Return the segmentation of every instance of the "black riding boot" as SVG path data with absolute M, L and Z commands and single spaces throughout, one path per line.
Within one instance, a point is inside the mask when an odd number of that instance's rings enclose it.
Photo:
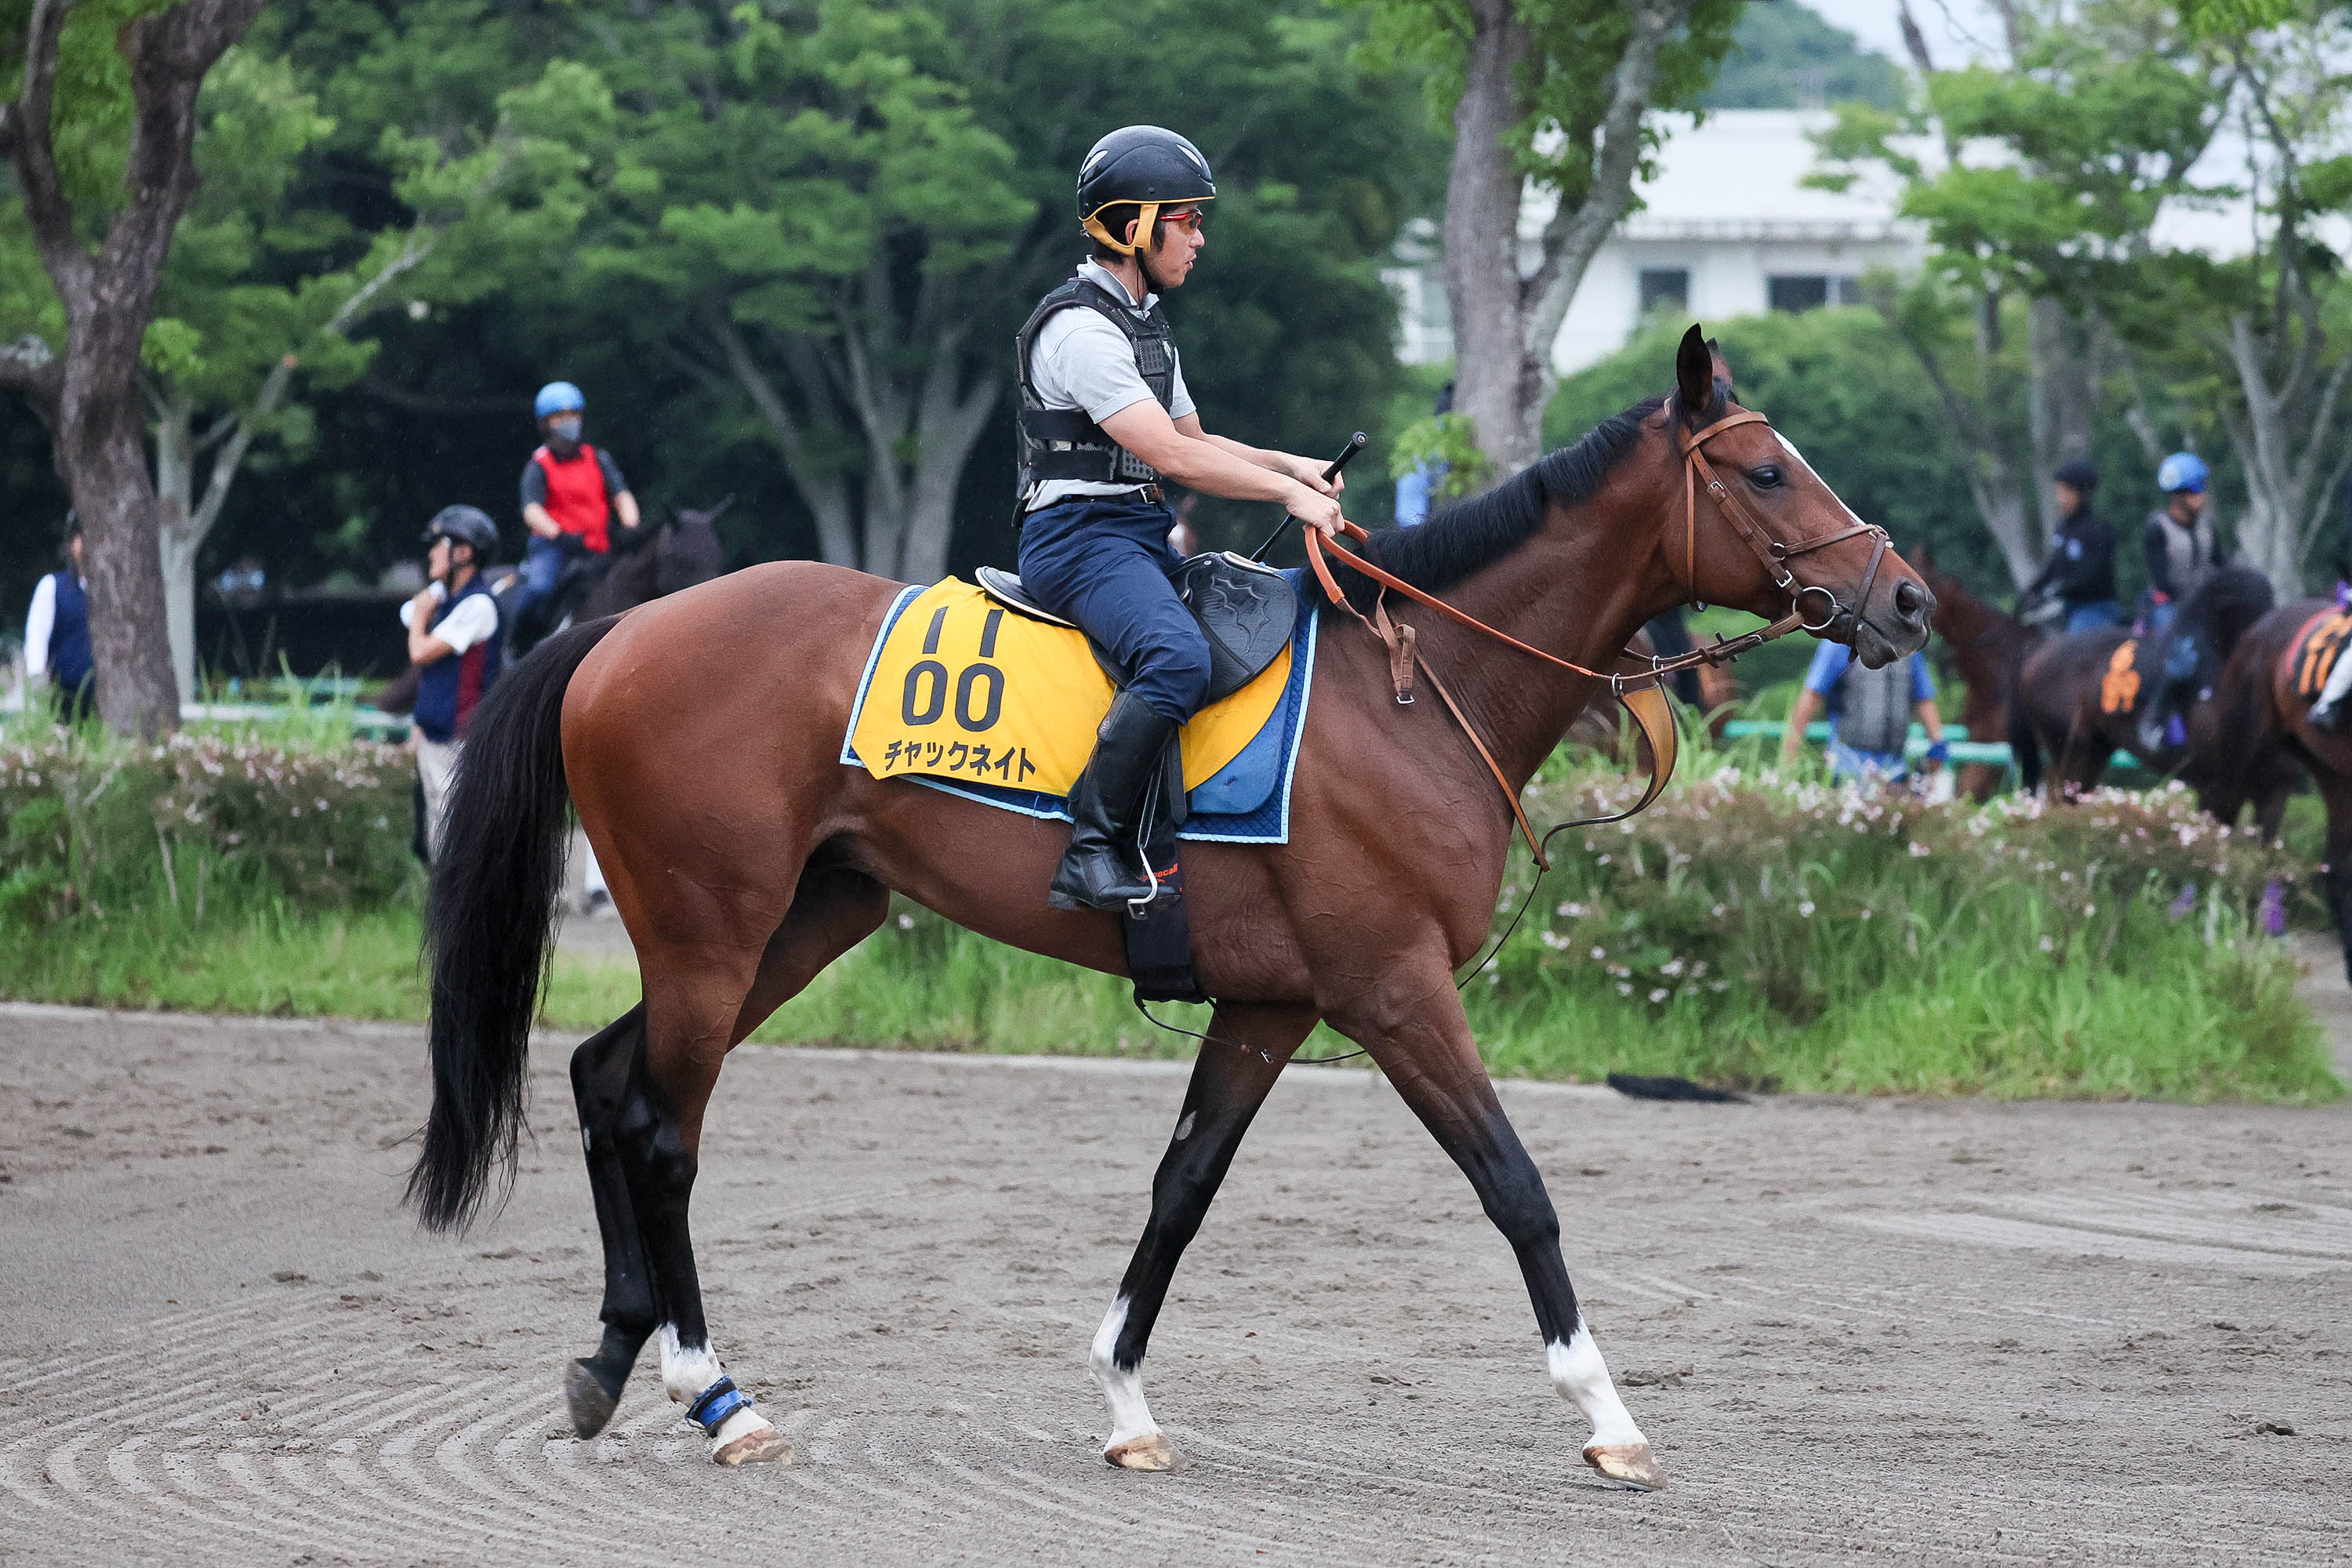
M 1121 690 L 1097 731 L 1097 745 L 1069 799 L 1074 823 L 1071 843 L 1050 885 L 1048 901 L 1056 908 L 1122 910 L 1129 901 L 1150 898 L 1153 889 L 1142 868 L 1139 853 L 1145 807 L 1166 748 L 1178 727 L 1131 693 Z

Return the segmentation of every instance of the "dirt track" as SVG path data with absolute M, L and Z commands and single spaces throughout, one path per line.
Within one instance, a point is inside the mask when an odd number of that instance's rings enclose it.
M 538 1054 L 537 1142 L 505 1216 L 462 1244 L 420 1237 L 394 1206 L 424 1079 L 415 1030 L 114 1017 L 1 1009 L 0 1250 L 0 1561 L 14 1563 L 1330 1562 L 2332 1561 L 2352 1557 L 2352 1114 L 2132 1107 L 1795 1102 L 1741 1107 L 1643 1106 L 1590 1090 L 1506 1091 L 1563 1213 L 1571 1271 L 1673 1485 L 1648 1498 L 1603 1489 L 1577 1464 L 1574 1413 L 1549 1392 L 1517 1275 L 1460 1177 L 1370 1074 L 1298 1068 L 1276 1093 L 1178 1280 L 1146 1382 L 1189 1467 L 1157 1478 L 1108 1470 L 1084 1352 L 1132 1240 L 1182 1081 L 1167 1069 L 743 1050 L 722 1085 L 697 1205 L 698 1239 L 719 1346 L 800 1450 L 789 1469 L 719 1472 L 641 1370 L 607 1438 L 583 1445 L 560 1434 L 557 1368 L 593 1344 L 598 1260 L 556 1045 Z

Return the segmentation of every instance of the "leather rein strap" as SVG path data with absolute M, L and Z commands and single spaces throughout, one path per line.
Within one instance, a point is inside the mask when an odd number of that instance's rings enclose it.
M 1849 615 L 1858 621 L 1890 542 L 1885 529 L 1864 523 L 1790 546 L 1775 540 L 1718 478 L 1702 450 L 1708 440 L 1732 427 L 1769 422 L 1760 411 L 1742 410 L 1681 438 L 1685 468 L 1685 585 L 1696 602 L 1696 530 L 1698 481 L 1790 602 L 1790 612 L 1766 626 L 1670 658 L 1622 654 L 1642 666 L 1632 673 L 1596 671 L 1512 637 L 1377 566 L 1357 552 L 1326 541 L 1318 530 L 1304 530 L 1308 562 L 1331 603 L 1348 611 L 1387 647 L 1397 703 L 1411 706 L 1414 668 L 1426 676 L 1501 788 L 1540 869 L 1549 869 L 1546 851 L 1500 765 L 1436 672 L 1417 653 L 1415 629 L 1389 616 L 1385 595 L 1391 589 L 1467 627 L 1552 666 L 1605 683 L 1634 721 L 1652 749 L 1652 778 L 1640 800 L 1623 812 L 1560 826 L 1599 826 L 1629 818 L 1654 804 L 1671 779 L 1679 749 L 1675 720 L 1661 690 L 1665 676 L 1701 664 L 1718 665 L 1798 629 L 1821 634 Z M 1829 588 L 1798 583 L 1786 563 L 1789 559 L 1864 533 L 1874 536 L 1874 547 L 1854 606 L 1849 610 Z M 1331 572 L 1327 551 L 1381 586 L 1370 616 L 1355 609 Z M 1820 595 L 1829 608 L 1818 623 L 1804 616 L 1803 605 L 1807 595 Z M 1370 539 L 1364 528 L 1342 520 L 1341 531 L 1358 540 Z

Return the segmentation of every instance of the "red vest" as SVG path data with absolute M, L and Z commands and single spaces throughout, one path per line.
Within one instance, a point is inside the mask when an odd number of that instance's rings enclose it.
M 545 508 L 563 531 L 580 536 L 589 551 L 599 554 L 608 552 L 609 503 L 601 464 L 593 448 L 583 442 L 572 460 L 559 459 L 543 445 L 533 455 L 546 479 Z

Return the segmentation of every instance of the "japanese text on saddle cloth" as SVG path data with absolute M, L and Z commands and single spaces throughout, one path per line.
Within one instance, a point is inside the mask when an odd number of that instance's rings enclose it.
M 857 758 L 877 779 L 919 774 L 1066 796 L 1087 763 L 1114 692 L 1081 633 L 1012 613 L 971 584 L 950 578 L 922 591 L 884 632 L 860 697 L 849 740 Z M 1265 672 L 1232 696 L 1205 707 L 1180 731 L 1185 788 L 1197 787 L 1238 756 L 1274 714 L 1288 682 L 1293 650 L 1286 648 Z

